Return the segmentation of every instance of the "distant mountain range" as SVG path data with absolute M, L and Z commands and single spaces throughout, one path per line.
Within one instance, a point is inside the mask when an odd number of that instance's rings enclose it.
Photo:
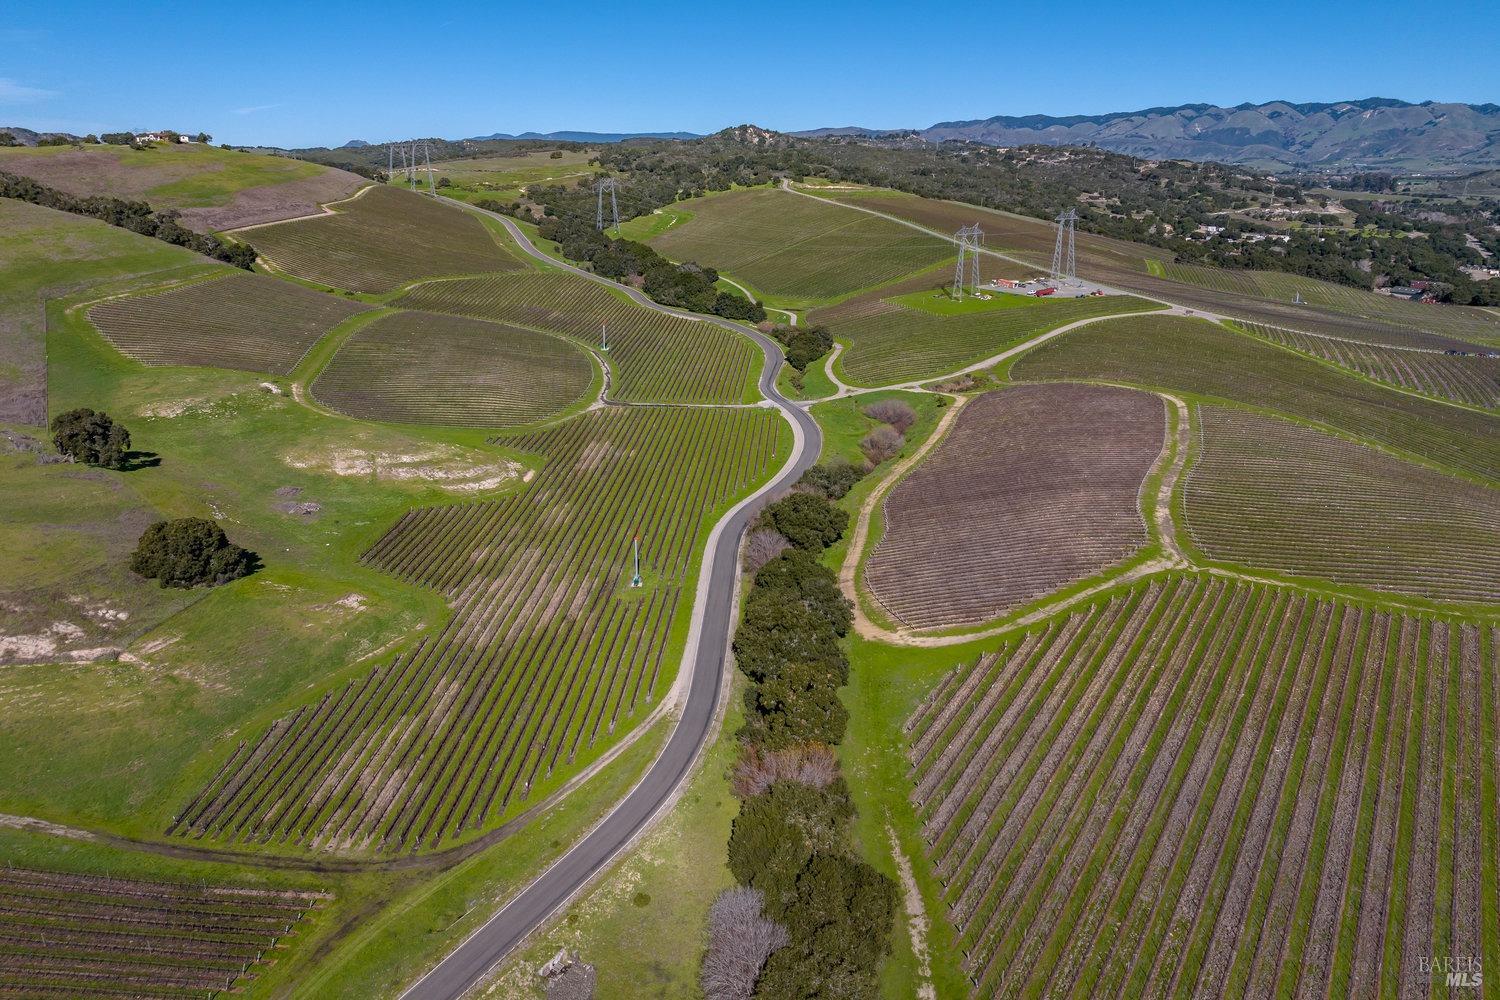
M 1279 101 L 1230 107 L 1194 104 L 1090 116 L 998 116 L 981 120 L 942 122 L 925 129 L 895 130 L 895 134 L 931 141 L 959 140 L 998 146 L 1033 144 L 1090 145 L 1143 158 L 1209 160 L 1268 168 L 1364 166 L 1416 170 L 1450 167 L 1479 167 L 1500 164 L 1500 105 L 1427 102 L 1416 104 L 1384 97 L 1348 102 L 1295 104 Z M 848 126 L 798 132 L 803 136 L 892 135 L 892 131 Z
M 1107 114 L 1057 117 L 1043 115 L 999 116 L 977 120 L 940 122 L 927 128 L 875 129 L 857 126 L 830 127 L 790 133 L 800 137 L 857 137 L 878 141 L 964 141 L 1000 147 L 1032 144 L 1092 146 L 1148 159 L 1212 160 L 1267 170 L 1371 168 L 1404 172 L 1473 170 L 1500 166 L 1500 105 L 1431 102 L 1414 103 L 1386 98 L 1329 103 L 1274 102 L 1223 107 L 1202 103 Z M 704 137 L 693 132 L 648 132 L 530 131 L 473 137 L 464 141 L 545 140 L 597 144 L 649 139 L 691 140 Z M 60 133 L 39 133 L 17 127 L 8 129 L 23 146 Z M 372 144 L 354 138 L 338 148 L 356 151 Z
M 614 143 L 637 139 L 672 139 L 685 140 L 701 138 L 700 134 L 688 132 L 610 133 L 579 131 L 558 131 L 543 133 L 530 131 L 519 134 L 495 133 L 490 135 L 469 137 L 466 141 L 545 140 L 585 143 Z M 345 143 L 341 148 L 363 148 L 372 144 L 360 139 L 354 139 Z

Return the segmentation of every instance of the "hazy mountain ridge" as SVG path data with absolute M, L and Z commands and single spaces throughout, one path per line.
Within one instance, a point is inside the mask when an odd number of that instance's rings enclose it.
M 998 146 L 1034 144 L 1091 145 L 1147 159 L 1176 158 L 1287 167 L 1364 165 L 1423 169 L 1443 166 L 1470 167 L 1500 164 L 1500 105 L 1429 102 L 1414 104 L 1385 97 L 1357 101 L 1301 104 L 1281 101 L 1224 107 L 1199 103 L 1091 116 L 997 116 L 980 120 L 941 122 L 925 129 L 895 130 L 928 141 L 960 140 Z M 889 135 L 889 131 L 844 127 L 811 130 L 798 135 Z

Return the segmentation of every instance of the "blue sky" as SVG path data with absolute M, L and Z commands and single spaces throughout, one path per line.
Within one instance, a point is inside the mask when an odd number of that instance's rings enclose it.
M 852 124 L 894 128 L 1001 114 L 1089 114 L 1191 102 L 1326 101 L 1374 96 L 1500 103 L 1500 23 L 1493 0 L 1483 3 L 1196 3 L 941 5 L 870 3 L 540 3 L 282 4 L 22 3 L 12 0 L 0 25 L 0 124 L 78 132 L 165 127 L 209 131 L 220 141 L 298 146 L 436 135 L 452 138 L 525 130 L 709 131 L 745 121 L 784 130 Z

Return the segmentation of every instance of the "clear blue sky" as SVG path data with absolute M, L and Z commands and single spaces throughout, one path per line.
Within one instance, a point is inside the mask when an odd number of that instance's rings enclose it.
M 1329 101 L 1373 96 L 1500 103 L 1500 21 L 1494 1 L 1450 3 L 1077 3 L 1059 8 L 1049 4 L 739 3 L 419 2 L 397 5 L 326 3 L 165 4 L 10 1 L 0 27 L 0 123 L 78 132 L 165 127 L 210 132 L 220 141 L 297 146 L 437 135 L 451 138 L 525 130 L 709 131 L 745 121 L 784 130 L 852 124 L 893 128 L 1001 114 L 1089 114 L 1191 102 Z

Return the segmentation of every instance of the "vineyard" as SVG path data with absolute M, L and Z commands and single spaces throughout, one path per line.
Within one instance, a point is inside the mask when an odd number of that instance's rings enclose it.
M 1134 317 L 1091 325 L 1043 344 L 1016 362 L 1010 373 L 1018 380 L 1096 380 L 1129 384 L 1250 404 L 1296 416 L 1487 479 L 1500 479 L 1500 418 L 1391 391 L 1306 358 L 1202 320 L 1172 317 Z
M 461 836 L 506 814 L 558 768 L 566 770 L 636 723 L 673 681 L 672 640 L 691 605 L 696 555 L 715 513 L 772 473 L 785 453 L 786 427 L 777 413 L 762 409 L 608 408 L 587 413 L 546 431 L 497 439 L 509 447 L 542 455 L 546 464 L 527 491 L 492 502 L 424 508 L 410 512 L 366 554 L 367 563 L 448 595 L 455 613 L 441 632 L 395 660 L 289 714 L 232 751 L 221 770 L 180 813 L 169 833 L 259 844 L 289 842 L 319 850 L 415 849 Z M 633 536 L 641 538 L 643 588 L 629 588 Z
M 1452 601 L 1498 601 L 1500 592 L 1500 493 L 1399 459 L 1378 450 L 1271 417 L 1237 410 L 1200 406 L 1200 455 L 1187 476 L 1183 494 L 1185 519 L 1195 542 L 1212 558 L 1382 590 L 1389 590 Z
M 1014 387 L 979 397 L 968 405 L 938 449 L 894 488 L 884 505 L 885 532 L 869 558 L 865 580 L 880 605 L 903 626 L 933 628 L 985 621 L 1098 572 L 1138 551 L 1148 540 L 1140 504 L 1140 489 L 1164 445 L 1165 411 L 1161 399 L 1143 392 L 1109 387 L 1058 384 Z
M 358 418 L 407 423 L 500 427 L 536 422 L 555 415 L 582 399 L 593 382 L 593 366 L 584 352 L 563 339 L 525 329 L 443 314 L 401 311 L 380 318 L 354 332 L 311 386 L 313 397 L 332 408 Z
M 828 203 L 771 190 L 741 190 L 684 202 L 679 206 L 693 217 L 651 241 L 656 250 L 675 260 L 699 262 L 747 283 L 766 294 L 802 301 L 828 300 L 883 284 L 952 257 L 952 241 L 932 237 L 902 225 Z
M 1025 300 L 1024 306 L 946 316 L 906 306 L 889 298 L 898 289 L 888 288 L 858 296 L 836 306 L 811 313 L 810 322 L 827 324 L 837 339 L 847 344 L 837 363 L 842 376 L 853 385 L 876 386 L 939 377 L 985 359 L 1023 340 L 1079 319 L 1158 308 L 1154 303 L 1123 296 Z
M 897 192 L 880 191 L 868 193 L 840 193 L 833 201 L 871 210 L 910 221 L 941 233 L 951 233 L 964 226 L 978 223 L 984 235 L 983 246 L 1020 258 L 1033 265 L 1032 274 L 1046 273 L 1050 265 L 1055 243 L 1056 225 L 1043 220 L 951 201 L 929 199 Z M 1161 252 L 1147 246 L 1079 232 L 1076 237 L 1078 261 L 1081 272 L 1093 267 L 1121 268 L 1144 273 L 1147 268 L 1146 259 Z
M 1500 944 L 1492 920 L 1500 890 L 1495 867 L 1496 686 L 1500 681 L 1500 629 L 1309 598 L 1292 590 L 1174 576 L 1142 585 L 1009 640 L 998 652 L 949 673 L 908 722 L 913 795 L 975 997 L 1036 996 L 1051 992 L 1113 997 L 1426 995 L 1434 980 L 1420 964 L 1434 954 L 1481 957 L 1488 968 L 1500 963 Z
M 603 325 L 608 324 L 609 361 L 614 371 L 609 397 L 622 401 L 737 403 L 751 399 L 762 356 L 751 340 L 710 322 L 669 315 L 636 306 L 597 282 L 560 272 L 526 272 L 429 283 L 416 287 L 398 300 L 400 306 L 485 318 L 560 333 L 600 347 Z
M 1366 319 L 1406 331 L 1405 343 L 1395 343 L 1391 346 L 1425 346 L 1443 348 L 1453 345 L 1446 338 L 1493 340 L 1500 337 L 1500 319 L 1479 309 L 1421 304 L 1353 287 L 1282 272 L 1227 269 L 1171 263 L 1162 265 L 1164 276 L 1170 280 L 1233 294 L 1289 302 L 1299 297 L 1307 304 Z
M 1454 356 L 1428 349 L 1404 349 L 1294 332 L 1278 328 L 1246 324 L 1246 329 L 1254 335 L 1360 373 L 1368 377 L 1430 396 L 1484 408 L 1500 408 L 1500 359 L 1471 354 Z
M 194 365 L 287 374 L 322 335 L 339 323 L 369 307 L 269 277 L 237 272 L 143 294 L 108 299 L 94 306 L 88 315 L 104 336 L 120 351 L 149 365 Z
M 1304 331 L 1397 346 L 1472 349 L 1474 342 L 1500 343 L 1500 315 L 1480 309 L 1415 304 L 1354 288 L 1278 272 L 1256 272 L 1160 263 L 1161 249 L 1079 232 L 1076 240 L 1080 275 L 1125 290 L 1208 312 Z M 977 221 L 985 233 L 984 246 L 1029 262 L 1040 273 L 1050 265 L 1056 228 L 1044 221 L 952 202 L 894 193 L 840 195 L 840 201 L 908 220 L 945 234 Z M 1304 302 L 1293 302 L 1299 293 Z
M 237 235 L 277 268 L 304 279 L 355 292 L 382 293 L 409 282 L 446 275 L 518 270 L 524 266 L 495 240 L 487 228 L 473 214 L 394 187 L 374 186 L 353 199 L 335 205 L 335 214 L 296 220 L 239 231 Z
M 272 960 L 267 953 L 292 931 L 300 919 L 327 897 L 315 893 L 175 884 L 2 868 L 0 878 L 0 997 L 76 996 L 200 997 L 238 990 L 255 975 L 255 968 Z

